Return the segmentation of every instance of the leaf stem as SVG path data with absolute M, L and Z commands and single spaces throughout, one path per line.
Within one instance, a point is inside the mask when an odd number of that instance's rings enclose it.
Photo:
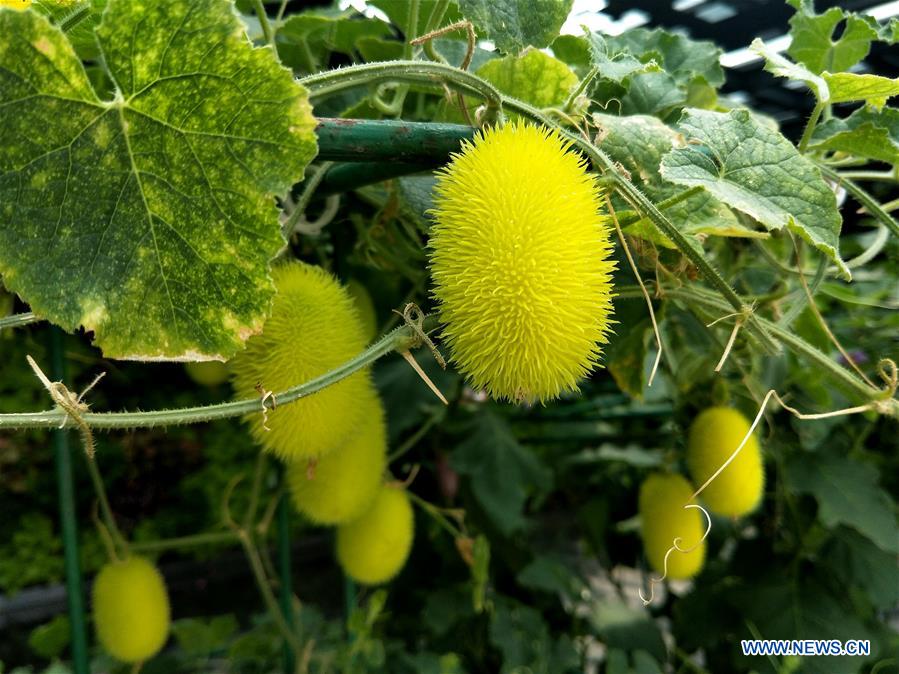
M 80 418 L 91 428 L 114 429 L 180 425 L 234 417 L 262 411 L 261 398 L 255 398 L 196 407 L 140 412 L 109 412 L 101 413 L 85 412 Z M 391 352 L 407 350 L 416 344 L 416 336 L 408 326 L 401 326 L 386 335 L 358 355 L 334 369 L 314 379 L 267 398 L 279 407 L 312 394 L 345 378 Z M 58 408 L 49 411 L 26 413 L 0 414 L 0 428 L 36 428 L 75 427 L 75 422 L 62 410 Z M 436 326 L 436 317 L 429 317 L 425 323 L 425 330 Z
M 899 223 L 876 199 L 850 179 L 821 163 L 816 163 L 823 175 L 832 181 L 842 186 L 861 204 L 866 208 L 868 212 L 882 222 L 895 236 L 899 236 Z
M 697 185 L 681 191 L 659 202 L 656 206 L 660 211 L 664 211 L 702 192 L 704 188 Z M 632 214 L 620 218 L 620 226 L 624 228 L 641 220 L 643 217 L 637 214 Z
M 825 104 L 818 100 L 811 112 L 798 146 L 798 149 L 800 153 L 804 154 L 808 145 L 821 114 L 824 110 Z
M 33 312 L 25 312 L 0 318 L 0 330 L 24 326 L 33 323 L 41 321 Z
M 146 552 L 159 552 L 168 550 L 201 546 L 220 543 L 238 543 L 238 535 L 232 531 L 226 532 L 210 532 L 171 538 L 130 543 L 130 547 L 133 551 Z
M 276 50 L 274 33 L 262 0 L 253 0 L 254 9 L 261 26 L 265 40 L 266 40 L 275 52 Z
M 112 540 L 117 553 L 121 551 L 123 559 L 127 557 L 130 549 L 129 545 L 119 529 L 113 515 L 104 484 L 94 457 L 90 456 L 85 451 L 85 457 L 90 478 L 99 503 L 101 516 Z

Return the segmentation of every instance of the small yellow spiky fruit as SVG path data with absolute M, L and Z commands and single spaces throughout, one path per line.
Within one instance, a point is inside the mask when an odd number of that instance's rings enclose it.
M 602 193 L 584 160 L 558 132 L 520 122 L 481 131 L 438 175 L 430 243 L 430 267 L 445 340 L 457 366 L 475 387 L 485 389 L 495 398 L 529 402 L 544 401 L 577 389 L 578 383 L 597 364 L 612 321 L 612 263 L 608 218 L 603 212 Z
M 378 327 L 376 310 L 372 299 L 367 289 L 361 282 L 356 279 L 351 279 L 347 284 L 346 288 L 350 295 L 353 299 L 359 315 L 367 341 L 371 341 L 376 336 Z
M 270 316 L 265 323 L 262 333 L 249 339 L 246 348 L 229 361 L 238 398 L 261 397 L 256 388 L 260 384 L 266 391 L 279 392 L 309 381 L 344 363 L 361 352 L 366 342 L 357 312 L 349 295 L 336 279 L 323 269 L 300 262 L 291 262 L 273 268 L 273 277 L 277 291 Z M 287 460 L 317 457 L 341 446 L 347 441 L 361 417 L 359 402 L 370 385 L 368 371 L 360 371 L 311 395 L 268 412 L 268 432 L 261 412 L 251 416 L 251 430 L 256 440 L 266 449 Z
M 645 554 L 650 564 L 660 575 L 664 573 L 664 559 L 675 538 L 680 537 L 679 546 L 683 549 L 690 549 L 701 539 L 705 529 L 705 519 L 697 508 L 684 508 L 693 493 L 691 485 L 681 475 L 656 473 L 649 476 L 641 486 L 639 494 L 639 509 Z M 682 553 L 676 550 L 669 555 L 667 569 L 669 579 L 685 579 L 696 575 L 702 568 L 705 556 L 705 541 L 688 553 Z
M 294 505 L 312 521 L 319 524 L 334 525 L 352 521 L 363 515 L 373 502 L 381 487 L 386 464 L 387 432 L 382 404 L 373 387 L 359 403 L 362 415 L 354 434 L 343 446 L 323 456 L 311 468 L 307 460 L 292 461 L 287 467 L 287 480 Z
M 749 431 L 750 423 L 739 411 L 726 407 L 712 407 L 705 410 L 696 417 L 689 430 L 687 462 L 694 483 L 701 485 L 725 463 Z M 702 493 L 701 498 L 711 511 L 719 515 L 737 517 L 752 512 L 762 500 L 764 485 L 764 467 L 759 443 L 754 433 L 729 466 L 708 485 Z
M 377 585 L 388 581 L 402 569 L 409 555 L 414 535 L 414 514 L 409 498 L 404 489 L 385 485 L 380 490 L 369 510 L 358 519 L 337 528 L 337 559 L 345 573 L 357 582 L 367 585 Z
M 195 382 L 203 386 L 214 387 L 224 383 L 228 380 L 229 374 L 228 369 L 226 364 L 219 361 L 206 361 L 202 362 L 189 362 L 185 364 L 185 370 L 189 377 Z
M 32 3 L 32 0 L 0 0 L 0 7 L 7 7 L 18 10 L 24 10 L 30 7 Z
M 131 555 L 127 560 L 107 564 L 100 571 L 95 580 L 92 591 L 93 613 L 98 639 L 106 651 L 118 660 L 129 663 L 143 662 L 159 652 L 167 640 L 170 624 L 170 610 L 168 596 L 163 578 L 155 566 L 145 558 Z

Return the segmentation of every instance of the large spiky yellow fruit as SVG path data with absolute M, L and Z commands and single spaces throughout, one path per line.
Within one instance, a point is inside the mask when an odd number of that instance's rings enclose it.
M 675 538 L 680 537 L 679 547 L 690 550 L 701 539 L 705 529 L 705 518 L 697 508 L 684 508 L 693 493 L 691 485 L 681 475 L 656 473 L 648 477 L 641 486 L 639 496 L 639 507 L 642 535 L 646 557 L 653 568 L 660 575 L 664 573 L 664 559 Z M 702 568 L 705 556 L 705 541 L 687 554 L 674 550 L 668 557 L 667 574 L 669 579 L 684 579 L 696 575 Z
M 256 388 L 260 384 L 266 391 L 279 392 L 309 381 L 346 362 L 364 349 L 366 341 L 353 301 L 340 283 L 323 269 L 300 262 L 291 262 L 273 268 L 273 276 L 277 291 L 270 316 L 265 323 L 262 333 L 249 339 L 246 348 L 229 361 L 238 398 L 261 397 Z M 356 427 L 361 416 L 359 403 L 370 385 L 368 371 L 360 371 L 311 395 L 268 412 L 267 431 L 261 412 L 251 416 L 251 430 L 257 441 L 266 449 L 288 460 L 317 457 L 343 445 Z
M 160 651 L 167 639 L 170 625 L 170 612 L 169 601 L 163 578 L 151 561 L 139 556 L 132 556 L 123 561 L 110 563 L 101 569 L 94 582 L 92 593 L 94 621 L 98 638 L 106 651 L 118 660 L 130 663 L 141 662 L 148 659 Z
M 578 382 L 597 364 L 611 324 L 612 294 L 609 223 L 602 206 L 602 194 L 584 160 L 558 132 L 523 123 L 481 131 L 438 175 L 430 243 L 430 267 L 441 320 L 445 323 L 443 335 L 456 365 L 475 387 L 485 389 L 495 398 L 529 402 L 549 400 L 577 388 Z
M 359 518 L 349 523 L 340 525 L 337 530 L 337 559 L 345 573 L 357 582 L 368 585 L 377 585 L 390 580 L 402 569 L 409 555 L 414 535 L 414 513 L 408 496 L 402 488 L 384 486 L 380 490 L 369 510 Z
M 694 482 L 697 486 L 704 484 L 728 459 L 749 431 L 750 423 L 739 411 L 726 407 L 713 407 L 705 410 L 697 416 L 690 428 L 688 442 L 687 463 Z M 701 498 L 711 511 L 721 515 L 735 517 L 744 515 L 754 510 L 762 500 L 764 485 L 764 467 L 759 443 L 754 433 L 730 465 L 701 493 Z
M 312 521 L 319 524 L 334 525 L 357 519 L 370 507 L 382 485 L 384 470 L 386 466 L 387 434 L 383 406 L 374 388 L 359 403 L 362 416 L 353 436 L 341 447 L 323 456 L 311 468 L 307 460 L 292 461 L 287 468 L 288 484 L 294 505 Z

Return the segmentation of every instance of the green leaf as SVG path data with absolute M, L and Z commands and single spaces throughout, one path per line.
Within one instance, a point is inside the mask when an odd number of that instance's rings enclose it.
M 714 43 L 707 41 L 696 41 L 676 33 L 672 33 L 660 28 L 651 29 L 637 28 L 625 32 L 617 36 L 607 38 L 609 53 L 626 52 L 636 57 L 639 61 L 647 63 L 652 59 L 680 85 L 686 85 L 697 77 L 701 77 L 710 85 L 717 87 L 724 83 L 724 72 L 720 64 L 721 51 Z
M 551 47 L 554 56 L 562 61 L 575 68 L 582 70 L 586 70 L 591 64 L 591 50 L 586 38 L 573 35 L 561 35 L 552 42 Z
M 836 530 L 833 541 L 825 548 L 821 557 L 838 580 L 845 587 L 858 586 L 866 593 L 873 606 L 882 610 L 888 610 L 899 602 L 899 567 L 896 563 L 895 555 L 876 546 L 872 541 L 851 529 L 840 527 Z
M 666 72 L 648 72 L 637 74 L 631 77 L 627 93 L 620 98 L 621 104 L 621 114 L 626 116 L 647 114 L 665 118 L 675 109 L 683 107 L 687 99 L 687 93 L 684 88 L 678 87 L 673 77 Z
M 682 192 L 683 188 L 665 181 L 660 174 L 660 161 L 677 144 L 682 144 L 682 136 L 655 117 L 639 115 L 621 117 L 596 113 L 593 117 L 594 124 L 598 127 L 601 147 L 629 172 L 633 181 L 656 203 Z M 731 210 L 706 190 L 664 211 L 684 234 L 695 236 L 702 234 L 720 236 L 759 237 L 766 235 L 743 226 Z M 646 220 L 642 220 L 627 227 L 629 233 L 648 238 L 665 247 L 674 247 L 671 242 Z
M 837 72 L 846 71 L 867 56 L 871 42 L 878 38 L 876 22 L 868 18 L 848 13 L 838 7 L 831 7 L 821 15 L 814 13 L 813 0 L 787 0 L 797 11 L 790 20 L 791 27 L 790 34 L 792 39 L 787 52 L 792 58 L 804 64 L 812 71 L 819 74 L 824 71 Z M 839 39 L 834 40 L 833 36 L 845 18 L 846 22 Z
M 761 39 L 757 38 L 751 42 L 750 50 L 765 58 L 765 70 L 776 76 L 803 82 L 812 90 L 818 100 L 823 103 L 829 102 L 830 98 L 829 88 L 824 79 L 812 72 L 802 65 L 794 63 L 767 45 Z
M 581 670 L 579 656 L 570 637 L 566 634 L 556 637 L 550 634 L 549 627 L 540 612 L 534 608 L 508 598 L 501 598 L 496 603 L 496 609 L 493 613 L 489 629 L 490 641 L 502 655 L 502 667 L 499 674 L 516 674 L 527 672 L 534 674 L 564 674 Z
M 515 54 L 527 46 L 541 48 L 547 46 L 559 35 L 559 31 L 571 10 L 573 0 L 459 0 L 459 6 L 463 15 L 476 25 L 479 34 L 493 41 L 499 50 L 507 54 Z
M 871 74 L 835 73 L 824 72 L 822 76 L 829 86 L 831 95 L 831 102 L 835 103 L 859 101 L 864 101 L 878 109 L 883 107 L 888 99 L 899 94 L 899 77 L 892 79 Z
M 686 110 L 678 126 L 693 144 L 670 151 L 661 162 L 661 175 L 666 179 L 684 186 L 702 186 L 727 205 L 751 216 L 770 230 L 789 229 L 823 252 L 838 265 L 845 278 L 851 275 L 838 253 L 841 221 L 834 194 L 814 165 L 796 151 L 792 144 L 779 133 L 761 124 L 744 108 L 725 113 L 697 110 Z
M 354 13 L 317 11 L 292 14 L 278 31 L 278 49 L 283 61 L 296 69 L 306 72 L 315 72 L 326 65 L 331 51 L 353 57 L 358 51 L 363 53 L 361 42 L 374 40 L 379 41 L 394 34 L 389 25 L 377 19 L 366 18 Z M 387 43 L 402 52 L 403 44 L 395 40 Z
M 224 0 L 171 0 L 149 4 L 110 0 L 97 36 L 106 68 L 120 91 L 114 101 L 102 102 L 92 89 L 79 60 L 62 33 L 34 12 L 0 12 L 0 34 L 16 36 L 0 45 L 0 93 L 7 121 L 0 129 L 0 268 L 5 284 L 31 304 L 34 312 L 71 331 L 83 325 L 108 357 L 142 359 L 226 359 L 262 328 L 274 290 L 268 273 L 270 260 L 284 244 L 273 195 L 287 192 L 316 152 L 313 119 L 305 91 L 274 58 L 270 48 L 254 49 L 247 40 L 229 3 Z
M 620 601 L 604 597 L 595 599 L 591 606 L 588 618 L 602 640 L 609 648 L 619 648 L 626 651 L 641 650 L 648 652 L 658 659 L 665 659 L 666 650 L 661 632 L 645 609 L 633 608 Z
M 527 50 L 523 55 L 506 57 L 489 61 L 480 67 L 476 74 L 495 85 L 501 92 L 522 100 L 538 108 L 561 106 L 567 98 L 570 91 L 578 83 L 578 78 L 566 64 L 538 50 Z
M 568 599 L 576 600 L 584 588 L 584 584 L 578 576 L 564 563 L 558 557 L 547 555 L 538 555 L 518 573 L 517 582 L 526 587 L 545 592 L 559 595 Z
M 70 643 L 70 622 L 68 616 L 60 614 L 56 616 L 47 623 L 41 625 L 32 630 L 28 638 L 28 644 L 32 651 L 42 658 L 51 659 L 59 658 Z
M 369 4 L 382 10 L 394 25 L 398 27 L 403 34 L 413 39 L 424 34 L 429 19 L 436 6 L 440 4 L 441 0 L 418 0 L 418 18 L 414 30 L 409 26 L 410 20 L 410 11 L 412 3 L 408 0 L 368 0 Z M 455 0 L 451 0 L 448 5 L 441 24 L 436 28 L 461 20 L 462 16 Z
M 457 446 L 451 456 L 451 462 L 456 471 L 469 478 L 472 491 L 475 497 L 497 527 L 505 536 L 523 528 L 526 522 L 523 511 L 528 496 L 536 491 L 547 491 L 552 486 L 552 472 L 530 452 L 519 444 L 505 420 L 491 412 L 483 412 L 475 418 L 472 430 L 468 433 L 465 440 Z
M 235 617 L 229 613 L 207 619 L 201 618 L 185 618 L 174 621 L 171 627 L 172 633 L 181 649 L 186 653 L 193 656 L 201 656 L 210 654 L 220 649 L 237 633 L 239 626 Z
M 819 125 L 815 130 L 811 140 L 810 148 L 817 150 L 828 150 L 844 152 L 857 156 L 899 165 L 899 109 L 886 107 L 878 112 L 867 108 L 861 108 L 845 119 L 833 118 Z
M 643 62 L 626 50 L 621 50 L 610 53 L 608 44 L 605 38 L 598 34 L 594 33 L 588 35 L 586 39 L 592 64 L 597 68 L 599 77 L 620 84 L 635 75 L 648 72 L 661 72 L 660 66 L 653 59 Z
M 891 499 L 878 485 L 878 471 L 873 465 L 853 460 L 841 455 L 816 453 L 812 454 L 796 454 L 787 464 L 786 476 L 788 485 L 796 491 L 813 495 L 819 504 L 818 517 L 825 526 L 831 528 L 841 524 L 851 527 L 870 539 L 880 548 L 891 553 L 899 553 L 899 528 Z

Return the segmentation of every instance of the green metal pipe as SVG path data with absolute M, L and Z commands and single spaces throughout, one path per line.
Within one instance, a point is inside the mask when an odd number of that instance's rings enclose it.
M 434 168 L 433 164 L 410 163 L 400 162 L 391 163 L 383 162 L 352 162 L 338 164 L 327 170 L 315 194 L 316 197 L 323 197 L 346 192 L 368 185 L 407 175 L 429 171 Z
M 68 610 L 70 621 L 72 656 L 74 674 L 89 674 L 90 668 L 89 664 L 83 587 L 78 548 L 78 534 L 75 508 L 74 487 L 71 456 L 67 430 L 55 429 L 51 431 L 56 467 L 63 546 Z M 64 355 L 61 330 L 51 326 L 49 339 L 51 355 L 51 378 L 56 381 L 62 381 L 66 379 Z
M 280 583 L 279 602 L 286 621 L 290 628 L 294 629 L 294 621 L 291 552 L 290 529 L 290 511 L 289 496 L 286 491 L 281 497 L 278 505 L 277 542 Z M 295 656 L 289 644 L 285 642 L 283 648 L 284 674 L 292 674 L 295 670 Z M 282 481 L 284 477 L 282 468 Z
M 472 126 L 440 123 L 328 118 L 319 118 L 316 130 L 319 147 L 318 159 L 324 161 L 361 161 L 370 162 L 383 161 L 422 164 L 433 167 L 445 163 L 451 153 L 459 150 L 463 140 L 473 139 L 476 129 Z

